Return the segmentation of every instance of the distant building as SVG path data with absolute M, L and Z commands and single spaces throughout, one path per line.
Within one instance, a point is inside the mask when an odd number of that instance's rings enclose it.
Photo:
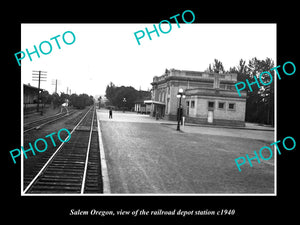
M 199 123 L 205 123 L 226 125 L 241 126 L 245 125 L 246 92 L 242 92 L 242 96 L 239 97 L 234 85 L 237 81 L 237 74 L 233 73 L 227 73 L 223 74 L 215 73 L 180 70 L 171 69 L 166 71 L 161 77 L 154 76 L 152 84 L 152 99 L 149 101 L 144 101 L 151 106 L 151 115 L 154 116 L 158 113 L 158 115 L 170 120 L 176 120 L 179 101 L 177 95 L 179 88 L 183 88 L 186 98 L 182 98 L 183 115 L 186 119 L 186 122 Z
M 145 104 L 143 100 L 139 100 L 141 101 L 135 101 L 134 111 L 138 113 L 145 114 L 150 114 L 151 110 L 150 105 Z M 147 101 L 146 99 L 145 101 Z
M 31 84 L 25 85 L 27 84 L 23 84 L 23 109 L 24 113 L 28 113 L 36 110 L 38 111 L 37 105 L 38 101 L 38 98 L 39 92 L 43 92 L 45 90 L 29 85 Z
M 24 91 L 23 99 L 23 103 L 26 104 L 32 104 L 37 103 L 38 99 L 38 96 L 39 90 L 42 91 L 42 89 L 37 89 L 39 88 L 29 85 L 23 84 L 23 93 Z
M 145 100 L 146 101 L 151 99 L 151 92 L 149 91 L 143 91 L 139 90 L 137 93 L 138 98 L 134 103 L 134 111 L 138 113 L 145 114 L 150 114 L 151 110 L 150 105 L 145 104 Z

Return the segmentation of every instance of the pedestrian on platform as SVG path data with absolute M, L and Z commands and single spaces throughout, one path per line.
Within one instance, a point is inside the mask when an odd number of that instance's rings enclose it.
M 110 108 L 109 111 L 109 119 L 112 119 L 112 108 Z
M 178 107 L 177 114 L 177 121 L 180 121 L 181 125 L 183 125 L 183 109 L 181 105 L 179 109 Z

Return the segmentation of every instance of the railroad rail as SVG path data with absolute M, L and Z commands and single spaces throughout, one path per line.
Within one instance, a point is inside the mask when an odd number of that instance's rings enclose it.
M 97 129 L 96 109 L 94 105 L 86 112 L 71 132 L 71 138 L 69 142 L 63 142 L 56 150 L 37 174 L 27 186 L 23 192 L 26 193 L 62 194 L 67 193 L 81 194 L 88 193 L 103 193 L 99 144 Z
M 77 111 L 75 110 L 73 110 L 68 113 L 60 113 L 53 115 L 49 116 L 33 121 L 29 122 L 25 124 L 24 125 L 24 133 L 35 129 L 38 129 L 45 125 L 53 122 L 63 118 L 67 116 L 71 115 Z

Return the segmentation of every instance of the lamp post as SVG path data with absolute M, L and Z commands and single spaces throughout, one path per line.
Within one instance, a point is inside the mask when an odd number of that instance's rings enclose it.
M 125 105 L 127 101 L 125 97 L 123 99 L 123 106 L 124 104 L 123 109 L 123 113 L 125 113 Z
M 177 96 L 175 97 L 179 98 L 179 104 L 177 112 L 177 131 L 180 131 L 180 123 L 182 115 L 181 108 L 181 99 L 184 98 L 185 98 L 185 96 L 182 88 L 181 87 L 178 91 Z
M 98 98 L 99 102 L 99 107 L 98 105 L 99 109 L 100 109 L 102 97 L 101 96 Z

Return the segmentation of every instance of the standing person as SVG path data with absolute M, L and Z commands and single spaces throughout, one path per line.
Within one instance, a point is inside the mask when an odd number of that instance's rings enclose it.
M 180 110 L 180 120 L 182 126 L 183 124 L 183 108 L 181 105 Z
M 112 108 L 110 108 L 109 111 L 109 119 L 112 119 Z
M 183 109 L 181 105 L 179 109 L 178 107 L 177 114 L 177 121 L 180 121 L 181 125 L 183 125 Z

